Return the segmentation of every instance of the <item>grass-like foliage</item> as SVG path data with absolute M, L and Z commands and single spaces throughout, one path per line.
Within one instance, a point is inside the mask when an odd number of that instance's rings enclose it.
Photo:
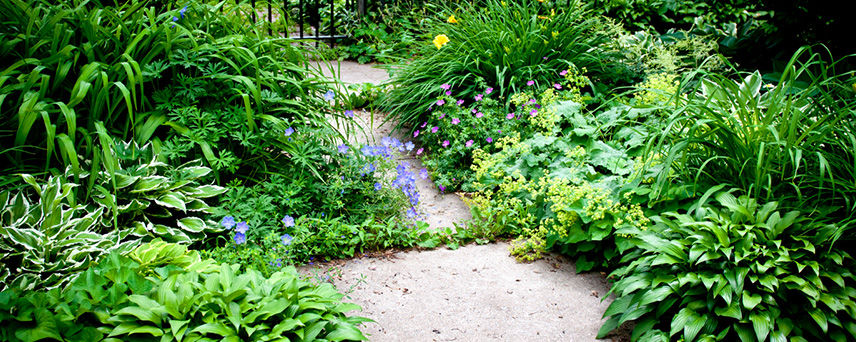
M 656 225 L 645 231 L 629 228 L 617 232 L 630 235 L 638 250 L 627 255 L 624 259 L 632 261 L 612 274 L 617 280 L 610 291 L 618 297 L 603 314 L 609 318 L 600 331 L 601 337 L 626 321 L 636 321 L 632 336 L 634 340 L 667 341 L 677 338 L 687 341 L 705 340 L 780 341 L 800 341 L 823 340 L 846 341 L 856 338 L 856 276 L 851 272 L 855 260 L 843 250 L 829 249 L 828 241 L 813 238 L 805 232 L 829 227 L 813 227 L 798 211 L 780 212 L 776 202 L 760 203 L 746 196 L 736 197 L 727 192 L 716 193 L 722 186 L 711 189 L 688 214 L 671 212 L 655 217 Z M 713 193 L 717 203 L 707 203 Z
M 463 99 L 472 99 L 476 94 L 489 87 L 496 89 L 498 96 L 504 97 L 513 92 L 515 85 L 531 80 L 539 84 L 549 84 L 555 77 L 555 70 L 566 68 L 570 62 L 580 68 L 596 69 L 603 52 L 597 48 L 605 41 L 606 36 L 594 29 L 599 21 L 575 1 L 569 8 L 532 0 L 520 1 L 487 0 L 476 6 L 469 4 L 447 9 L 431 20 L 430 32 L 434 35 L 445 35 L 449 42 L 430 49 L 419 59 L 403 62 L 395 68 L 392 80 L 397 86 L 383 98 L 381 107 L 400 123 L 413 125 L 422 119 L 439 86 L 445 83 L 453 85 Z
M 181 153 L 197 153 L 217 171 L 225 164 L 240 165 L 248 153 L 259 151 L 253 140 L 257 135 L 270 135 L 271 130 L 283 131 L 291 119 L 323 121 L 317 111 L 308 110 L 320 105 L 314 81 L 305 78 L 305 71 L 296 64 L 304 57 L 287 39 L 266 36 L 250 27 L 239 17 L 222 13 L 219 6 L 198 5 L 165 11 L 151 7 L 148 1 L 134 1 L 115 6 L 104 6 L 94 2 L 56 3 L 38 0 L 11 0 L 0 3 L 0 70 L 0 114 L 4 119 L 0 124 L 0 155 L 7 171 L 36 173 L 73 166 L 78 174 L 78 159 L 93 160 L 99 149 L 94 139 L 99 124 L 104 127 L 103 132 L 120 140 L 141 143 L 162 140 L 170 133 L 185 136 L 191 143 Z M 192 117 L 199 120 L 216 119 L 223 124 L 219 131 L 209 132 L 186 121 L 194 110 L 202 114 Z M 225 144 L 220 141 L 230 130 L 233 136 Z
M 796 53 L 775 83 L 766 83 L 758 72 L 748 74 L 739 82 L 717 74 L 709 75 L 700 82 L 697 89 L 684 99 L 679 98 L 662 134 L 653 137 L 655 147 L 663 150 L 672 169 L 665 169 L 658 178 L 658 190 L 676 183 L 669 179 L 673 169 L 685 184 L 694 184 L 700 192 L 713 184 L 722 183 L 743 189 L 755 198 L 765 201 L 779 201 L 784 207 L 816 212 L 820 216 L 833 213 L 827 218 L 839 220 L 851 218 L 856 206 L 852 198 L 856 190 L 856 169 L 853 162 L 856 158 L 856 138 L 854 134 L 856 99 L 853 95 L 853 75 L 835 69 L 836 63 L 827 61 L 823 55 L 802 49 Z
M 126 257 L 114 252 L 94 267 L 89 269 L 66 288 L 23 293 L 18 290 L 0 293 L 0 341 L 35 341 L 47 339 L 65 341 L 203 341 L 210 340 L 233 341 L 267 340 L 320 341 L 366 340 L 356 325 L 369 319 L 345 316 L 344 312 L 359 309 L 358 305 L 341 303 L 342 295 L 329 284 L 316 285 L 300 278 L 293 266 L 266 277 L 256 270 L 242 270 L 238 265 L 218 264 L 209 259 L 202 259 L 197 252 L 189 251 L 183 246 L 155 241 L 138 247 Z

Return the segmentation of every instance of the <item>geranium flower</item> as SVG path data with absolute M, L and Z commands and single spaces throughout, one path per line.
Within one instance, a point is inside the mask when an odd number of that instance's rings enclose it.
M 345 144 L 342 144 L 337 146 L 338 148 L 338 152 L 342 154 L 344 154 L 348 153 L 349 149 L 349 146 Z
M 293 237 L 287 233 L 281 236 L 281 238 L 282 244 L 286 246 L 290 245 L 292 243 Z M 279 261 L 279 259 L 277 260 Z M 278 263 L 279 266 L 279 262 Z
M 446 114 L 444 113 L 440 113 L 439 119 L 443 119 L 444 118 Z
M 450 86 L 452 85 L 448 84 L 445 83 L 441 85 L 441 88 L 444 90 L 448 90 L 452 87 Z
M 428 170 L 426 168 L 422 168 L 424 169 L 420 170 L 420 174 L 419 174 L 422 179 L 427 179 L 429 175 Z
M 467 141 L 465 145 L 468 148 L 472 146 L 474 142 L 472 139 L 471 139 Z
M 568 71 L 569 70 L 563 70 L 560 72 L 560 76 L 564 76 L 567 75 Z
M 332 90 L 328 90 L 323 96 L 323 98 L 327 101 L 331 101 L 334 99 L 335 95 L 333 91 Z
M 423 123 L 420 127 L 421 128 L 423 128 L 427 126 L 427 122 L 428 121 L 424 122 Z
M 483 99 L 483 94 L 478 94 L 474 97 L 475 101 L 479 101 Z
M 445 104 L 445 101 L 442 99 L 440 99 L 436 101 L 436 105 L 439 106 L 441 106 Z
M 487 137 L 486 140 L 489 144 L 490 143 L 494 140 L 490 137 Z
M 531 114 L 529 115 L 533 117 L 537 115 L 537 109 L 532 109 L 530 113 Z
M 380 191 L 382 189 L 382 185 L 378 182 L 377 181 L 374 185 L 375 192 L 376 191 Z
M 442 145 L 444 148 L 449 146 L 450 142 L 448 140 L 444 140 L 442 143 Z
M 462 99 L 459 100 L 455 103 L 459 106 L 461 106 L 464 102 L 464 100 Z
M 354 111 L 352 110 L 346 110 L 344 113 L 346 117 L 353 118 L 354 116 Z
M 233 217 L 231 216 L 225 216 L 222 220 L 220 224 L 225 228 L 228 230 L 235 226 L 236 222 L 235 222 Z
M 289 215 L 285 215 L 285 217 L 281 220 L 283 223 L 285 227 L 293 227 L 295 224 L 295 222 L 293 217 Z
M 411 151 L 415 146 L 413 142 L 412 141 L 408 141 L 404 146 L 405 147 L 407 151 Z
M 515 115 L 514 113 L 508 113 L 507 115 L 507 119 L 513 119 Z
M 439 128 L 438 126 L 435 126 L 431 128 L 431 132 L 434 133 L 436 133 L 437 132 Z
M 289 127 L 285 129 L 284 134 L 285 136 L 289 136 L 293 134 L 296 131 L 291 127 Z
M 532 80 L 531 80 L 527 82 L 527 86 L 532 86 L 536 83 Z
M 244 244 L 246 241 L 246 235 L 243 233 L 242 233 L 239 232 L 234 235 L 233 240 L 234 240 L 236 244 L 241 245 L 239 244 Z
M 558 89 L 562 89 L 562 85 L 558 83 L 556 83 L 553 85 L 555 89 L 560 90 Z
M 438 35 L 434 38 L 433 43 L 437 48 L 438 50 L 443 46 L 449 42 L 450 42 L 449 38 L 444 34 L 439 34 L 441 35 Z
M 423 148 L 419 148 L 416 152 L 416 155 L 420 155 L 423 151 Z
M 454 125 L 456 125 L 461 122 L 460 121 L 458 118 L 452 118 L 451 123 Z
M 413 136 L 414 138 L 418 136 L 420 134 L 420 130 L 416 130 L 413 134 Z
M 235 230 L 237 232 L 243 234 L 248 230 L 248 225 L 245 221 L 241 221 L 243 222 L 237 223 Z
M 446 90 L 445 95 L 450 96 L 452 95 L 452 92 L 451 91 L 447 91 Z
M 485 115 L 481 112 L 477 112 L 475 116 L 476 118 L 480 118 L 484 116 Z
M 494 88 L 487 88 L 485 91 L 485 93 L 486 95 L 492 93 L 492 90 L 493 92 Z

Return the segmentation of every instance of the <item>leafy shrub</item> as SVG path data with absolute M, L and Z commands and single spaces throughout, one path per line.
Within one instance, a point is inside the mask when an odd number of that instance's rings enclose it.
M 514 85 L 533 79 L 537 84 L 552 84 L 555 70 L 560 70 L 570 63 L 593 72 L 599 71 L 597 63 L 605 53 L 597 47 L 607 38 L 595 29 L 597 17 L 590 16 L 586 10 L 576 4 L 567 8 L 552 8 L 550 4 L 530 0 L 511 2 L 489 0 L 483 2 L 484 6 L 464 5 L 443 10 L 441 18 L 429 18 L 431 36 L 444 37 L 450 41 L 434 50 L 429 49 L 422 58 L 402 63 L 393 73 L 393 81 L 397 86 L 382 99 L 382 109 L 402 124 L 413 127 L 423 119 L 433 93 L 443 84 L 449 84 L 456 88 L 461 98 L 469 99 L 489 87 L 494 88 L 501 99 L 515 92 Z M 448 19 L 453 13 L 455 20 Z
M 829 340 L 844 341 L 856 338 L 856 290 L 856 279 L 851 271 L 855 261 L 848 253 L 830 247 L 827 240 L 813 238 L 805 232 L 820 229 L 804 226 L 805 219 L 797 210 L 781 214 L 775 201 L 762 205 L 747 196 L 736 198 L 726 191 L 715 195 L 718 205 L 706 203 L 708 196 L 718 190 L 720 186 L 710 190 L 687 215 L 669 211 L 654 219 L 658 224 L 648 230 L 622 229 L 617 234 L 630 234 L 637 251 L 628 253 L 624 259 L 630 263 L 612 273 L 617 280 L 610 291 L 618 296 L 603 315 L 609 318 L 600 331 L 600 337 L 627 321 L 636 321 L 632 339 L 667 341 L 677 337 L 687 341 L 702 340 L 791 340 Z M 835 230 L 830 227 L 820 227 L 825 230 Z
M 333 341 L 366 339 L 354 325 L 368 320 L 360 317 L 345 317 L 344 312 L 360 308 L 356 305 L 340 303 L 342 296 L 329 284 L 316 285 L 300 279 L 294 268 L 287 268 L 266 278 L 253 269 L 243 271 L 236 265 L 216 264 L 174 245 L 157 242 L 151 245 L 144 245 L 132 253 L 132 259 L 113 253 L 98 265 L 86 271 L 65 290 L 54 289 L 48 292 L 0 292 L 0 339 L 14 341 L 34 341 L 46 338 L 75 341 L 82 340 L 150 340 L 156 338 L 164 341 L 217 339 L 234 340 L 287 339 L 300 341 L 322 339 Z
M 145 1 L 106 6 L 96 3 L 80 6 L 37 0 L 14 0 L 0 5 L 4 25 L 0 35 L 5 43 L 0 51 L 5 82 L 0 89 L 3 104 L 0 140 L 8 148 L 0 151 L 11 172 L 43 172 L 53 167 L 63 171 L 67 165 L 75 166 L 79 155 L 85 160 L 93 160 L 97 149 L 92 143 L 98 123 L 104 127 L 103 131 L 119 140 L 141 143 L 168 139 L 170 130 L 162 126 L 172 119 L 178 121 L 169 123 L 176 134 L 188 138 L 175 143 L 189 144 L 182 152 L 183 162 L 195 159 L 205 159 L 216 171 L 227 164 L 236 164 L 260 148 L 270 146 L 258 142 L 258 137 L 285 130 L 283 119 L 296 120 L 319 119 L 323 116 L 313 109 L 324 105 L 315 95 L 320 92 L 316 81 L 304 77 L 305 70 L 295 63 L 304 57 L 287 39 L 264 37 L 237 18 L 221 13 L 217 6 L 197 5 L 160 13 Z M 211 132 L 213 123 L 192 125 L 188 122 L 193 111 L 196 119 L 210 119 L 215 116 L 229 126 L 216 127 L 221 131 Z M 229 139 L 220 140 L 230 128 Z M 258 164 L 243 171 L 252 173 Z
M 702 80 L 695 93 L 674 100 L 680 100 L 670 115 L 662 133 L 652 137 L 652 146 L 664 155 L 666 164 L 673 167 L 664 169 L 658 174 L 656 192 L 676 183 L 670 177 L 679 177 L 682 183 L 694 185 L 699 189 L 705 189 L 713 184 L 724 183 L 747 191 L 754 198 L 766 201 L 777 200 L 788 208 L 798 208 L 835 219 L 848 218 L 853 211 L 853 180 L 856 173 L 853 168 L 853 109 L 856 105 L 848 79 L 853 75 L 835 73 L 835 64 L 826 63 L 821 55 L 801 50 L 796 53 L 776 84 L 766 84 L 759 72 L 746 75 L 742 81 L 733 81 L 722 75 L 714 74 Z
M 474 152 L 479 149 L 489 152 L 495 151 L 493 142 L 504 136 L 519 134 L 525 138 L 537 133 L 550 135 L 560 132 L 568 122 L 564 112 L 557 112 L 557 102 L 561 100 L 570 100 L 581 103 L 591 98 L 582 94 L 582 89 L 588 86 L 590 80 L 571 64 L 565 69 L 556 72 L 556 76 L 548 87 L 540 87 L 531 82 L 528 88 L 512 95 L 510 99 L 511 110 L 507 111 L 493 88 L 488 88 L 474 96 L 472 104 L 464 105 L 466 99 L 456 99 L 458 90 L 445 83 L 436 91 L 441 94 L 429 108 L 430 115 L 422 124 L 416 127 L 413 136 L 421 141 L 427 153 L 424 162 L 426 166 L 432 169 L 435 182 L 444 189 L 452 190 L 460 188 L 466 191 L 473 191 L 471 166 Z

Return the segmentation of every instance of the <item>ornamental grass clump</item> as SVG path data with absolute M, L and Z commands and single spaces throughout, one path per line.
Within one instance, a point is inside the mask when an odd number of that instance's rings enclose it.
M 403 125 L 415 126 L 423 118 L 437 88 L 444 83 L 453 85 L 463 98 L 471 99 L 487 88 L 494 88 L 501 99 L 515 91 L 515 84 L 530 80 L 539 84 L 551 84 L 555 71 L 567 66 L 569 62 L 597 73 L 600 69 L 597 64 L 606 53 L 598 47 L 606 40 L 606 36 L 596 29 L 598 17 L 591 16 L 586 8 L 576 2 L 567 7 L 533 0 L 521 1 L 486 0 L 481 7 L 469 4 L 444 8 L 429 25 L 434 47 L 424 49 L 423 57 L 397 65 L 393 77 L 394 89 L 386 94 L 381 109 L 388 112 Z M 454 13 L 453 20 L 449 19 L 450 13 Z M 426 47 L 433 43 L 426 41 Z

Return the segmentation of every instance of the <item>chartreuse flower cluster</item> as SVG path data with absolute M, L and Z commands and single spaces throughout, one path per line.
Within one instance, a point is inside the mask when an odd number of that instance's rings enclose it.
M 665 105 L 672 103 L 671 98 L 677 93 L 679 84 L 676 74 L 664 73 L 649 75 L 647 79 L 636 86 L 640 91 L 634 94 L 637 104 L 646 105 Z

